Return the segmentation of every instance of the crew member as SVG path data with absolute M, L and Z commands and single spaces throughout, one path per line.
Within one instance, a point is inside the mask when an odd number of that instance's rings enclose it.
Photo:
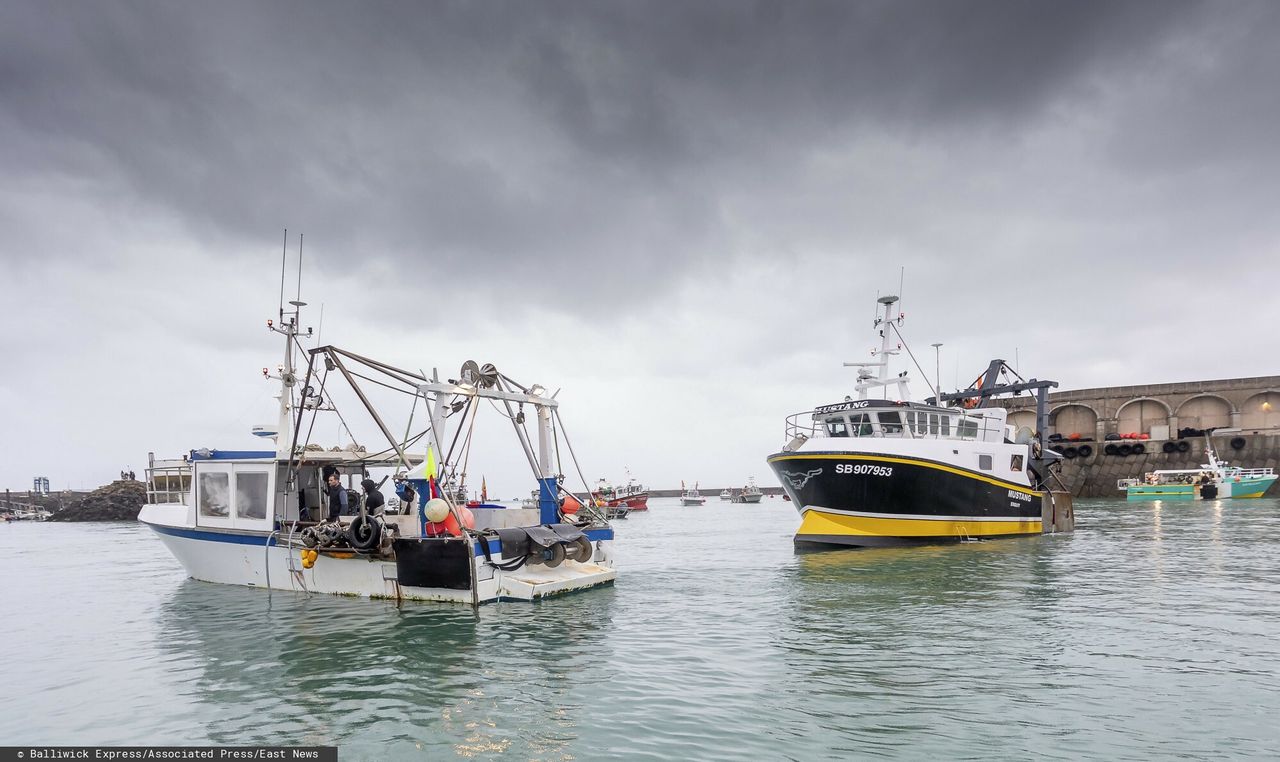
M 367 514 L 372 515 L 382 513 L 385 500 L 376 483 L 372 479 L 366 478 L 360 483 L 365 494 L 365 503 Z
M 342 486 L 339 475 L 336 469 L 327 475 L 326 489 L 328 496 L 328 521 L 335 522 L 341 514 L 346 513 L 348 508 L 348 499 L 346 490 Z

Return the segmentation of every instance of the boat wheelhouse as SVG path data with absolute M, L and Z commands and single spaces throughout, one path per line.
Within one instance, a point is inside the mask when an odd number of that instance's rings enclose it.
M 435 371 L 430 377 L 327 345 L 307 351 L 305 376 L 294 372 L 301 302 L 290 303 L 295 307 L 267 326 L 286 338 L 285 361 L 273 377 L 280 382 L 280 420 L 273 450 L 245 451 L 192 450 L 182 460 L 150 461 L 148 500 L 139 515 L 195 580 L 289 590 L 384 598 L 477 604 L 500 600 L 530 600 L 612 583 L 616 576 L 611 560 L 612 528 L 599 510 L 584 505 L 572 515 L 561 510 L 571 495 L 553 468 L 563 428 L 558 402 L 539 385 L 523 386 L 490 365 L 464 364 L 457 380 L 441 380 Z M 443 488 L 469 456 L 470 436 L 458 448 L 459 436 L 485 402 L 505 409 L 537 483 L 538 505 L 526 509 L 483 504 L 469 509 Z M 345 380 L 389 444 L 373 455 L 357 447 L 326 449 L 308 441 L 318 413 L 336 411 L 332 390 Z M 414 401 L 400 438 L 392 434 L 385 415 L 369 403 L 356 378 L 407 393 Z M 377 485 L 380 474 L 398 487 L 382 509 L 373 509 L 356 491 L 366 479 Z M 345 493 L 353 515 L 326 518 L 339 510 L 331 501 Z M 536 445 L 523 427 L 526 407 L 534 418 Z M 346 484 L 325 488 L 325 479 L 333 472 Z M 425 420 L 414 421 L 413 412 L 425 410 Z
M 882 339 L 879 362 L 858 363 L 857 400 L 852 397 L 786 418 L 784 448 L 767 459 L 785 491 L 803 518 L 794 540 L 798 548 L 893 546 L 1031 535 L 1073 527 L 1070 496 L 1064 492 L 1051 492 L 1046 485 L 1055 457 L 1032 435 L 1017 436 L 1006 421 L 1006 410 L 989 403 L 996 394 L 1036 391 L 1039 415 L 1044 416 L 1044 391 L 1057 383 L 1037 380 L 999 383 L 1012 372 L 1002 360 L 993 361 L 986 372 L 966 391 L 936 396 L 925 403 L 908 401 L 908 373 L 888 376 L 888 358 L 900 351 L 889 342 L 903 319 L 896 311 L 897 296 L 879 298 L 884 313 L 874 321 Z M 868 392 L 898 386 L 898 399 L 870 399 Z M 880 368 L 874 377 L 869 368 Z

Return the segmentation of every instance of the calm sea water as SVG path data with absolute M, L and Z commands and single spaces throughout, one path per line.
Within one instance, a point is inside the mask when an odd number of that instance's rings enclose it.
M 793 554 L 790 539 L 798 520 L 789 503 L 767 499 L 759 506 L 730 505 L 713 499 L 698 509 L 663 500 L 619 525 L 617 586 L 535 604 L 507 603 L 472 609 L 259 591 L 190 581 L 150 531 L 133 523 L 0 525 L 0 641 L 6 646 L 0 683 L 0 744 L 337 744 L 342 759 L 846 759 L 851 757 L 1017 759 L 1276 758 L 1280 742 L 1280 500 L 1142 504 L 1097 500 L 1076 505 L 1081 528 L 1072 535 L 921 549 Z

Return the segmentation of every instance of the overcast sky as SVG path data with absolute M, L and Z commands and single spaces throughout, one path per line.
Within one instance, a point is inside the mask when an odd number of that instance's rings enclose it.
M 774 483 L 763 460 L 781 446 L 784 416 L 852 393 L 853 373 L 841 361 L 869 359 L 875 297 L 897 290 L 904 267 L 904 332 L 931 376 L 938 341 L 944 388 L 968 383 L 992 357 L 1017 358 L 1023 375 L 1057 379 L 1067 388 L 1276 374 L 1280 245 L 1280 4 L 1272 2 L 853 2 L 127 3 L 0 0 L 0 357 L 0 485 L 24 490 L 40 474 L 59 487 L 96 487 L 156 454 L 251 446 L 250 425 L 273 422 L 273 388 L 260 375 L 283 351 L 263 324 L 277 312 L 283 234 L 305 234 L 302 298 L 323 342 L 452 377 L 465 359 L 493 363 L 517 379 L 559 389 L 565 423 L 588 478 L 622 479 L 624 465 L 652 485 Z M 469 465 L 502 498 L 527 492 L 531 479 L 505 421 L 494 421 Z M 340 441 L 337 424 L 316 426 L 323 444 Z

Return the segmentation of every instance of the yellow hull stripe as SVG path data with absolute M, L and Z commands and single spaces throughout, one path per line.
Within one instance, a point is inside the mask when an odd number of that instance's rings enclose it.
M 874 456 L 849 454 L 830 453 L 810 455 L 806 454 L 787 455 L 770 458 L 769 463 L 786 460 L 817 459 L 848 460 L 857 460 L 914 465 L 952 473 L 992 484 L 1004 488 L 1016 489 L 1040 497 L 1043 493 L 1032 489 L 1028 486 L 984 476 L 965 470 L 915 459 L 886 456 Z
M 801 539 L 806 535 L 900 537 L 959 537 L 972 536 L 1038 534 L 1042 533 L 1042 520 L 1037 518 L 1018 522 L 1007 521 L 899 519 L 891 519 L 828 513 L 808 508 L 796 536 Z

